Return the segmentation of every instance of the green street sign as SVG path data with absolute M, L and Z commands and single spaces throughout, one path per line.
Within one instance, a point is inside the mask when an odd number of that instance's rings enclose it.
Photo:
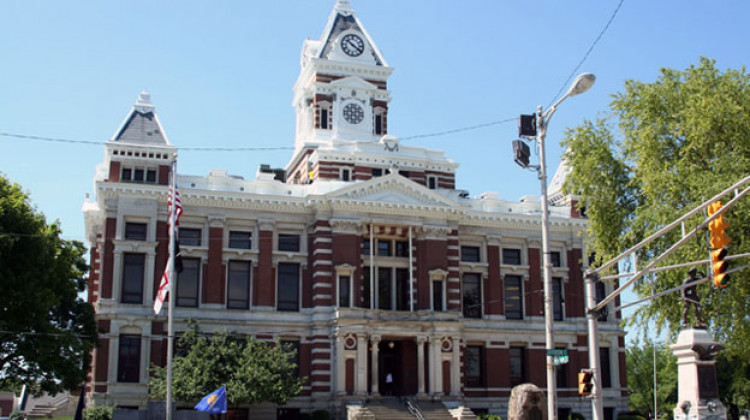
M 555 366 L 560 365 L 567 364 L 569 361 L 569 356 L 567 355 L 563 355 L 561 356 L 553 356 L 553 362 Z
M 568 355 L 567 350 L 568 349 L 547 349 L 546 352 L 547 356 L 566 356 Z

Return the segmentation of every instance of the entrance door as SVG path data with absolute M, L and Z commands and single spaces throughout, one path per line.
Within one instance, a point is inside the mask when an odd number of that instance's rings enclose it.
M 417 391 L 417 357 L 416 353 L 417 349 L 416 343 L 412 340 L 397 341 L 393 340 L 384 340 L 380 342 L 379 357 L 379 388 L 382 395 L 386 396 L 391 395 L 395 396 L 412 395 L 416 395 Z M 390 374 L 392 382 L 388 382 L 388 375 Z

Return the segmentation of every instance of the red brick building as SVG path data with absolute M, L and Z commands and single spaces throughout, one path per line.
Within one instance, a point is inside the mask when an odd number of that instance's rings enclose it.
M 319 40 L 305 40 L 293 102 L 297 115 L 295 150 L 285 170 L 260 169 L 254 181 L 213 170 L 208 176 L 176 175 L 184 209 L 180 224 L 180 242 L 185 268 L 176 281 L 175 327 L 178 334 L 187 327 L 187 318 L 199 320 L 203 331 L 221 328 L 270 340 L 279 338 L 297 345 L 300 374 L 309 378 L 302 393 L 281 410 L 327 409 L 342 416 L 348 405 L 376 399 L 384 393 L 435 400 L 505 415 L 511 387 L 526 382 L 546 386 L 539 197 L 526 197 L 517 203 L 499 199 L 493 193 L 474 198 L 456 187 L 456 164 L 438 151 L 406 146 L 387 132 L 389 93 L 387 81 L 392 71 L 348 2 L 338 1 Z M 96 172 L 96 200 L 83 205 L 91 250 L 90 301 L 94 304 L 102 334 L 90 378 L 90 399 L 119 407 L 144 408 L 148 400 L 148 365 L 166 363 L 166 315 L 155 316 L 151 305 L 168 256 L 166 193 L 171 162 L 179 148 L 169 142 L 147 93 L 142 94 L 106 147 L 105 159 Z M 587 223 L 560 194 L 549 211 L 556 347 L 567 349 L 571 362 L 558 368 L 558 404 L 562 413 L 578 412 L 590 418 L 590 403 L 577 397 L 577 371 L 588 366 L 582 271 L 586 252 L 580 235 Z M 613 315 L 600 322 L 605 415 L 627 410 L 623 333 Z M 278 407 L 250 407 L 250 411 L 273 418 Z M 612 286 L 600 284 L 600 294 Z M 394 384 L 385 383 L 390 373 Z

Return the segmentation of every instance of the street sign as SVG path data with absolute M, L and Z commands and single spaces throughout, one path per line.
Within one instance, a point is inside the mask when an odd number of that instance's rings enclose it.
M 547 349 L 546 352 L 547 356 L 566 356 L 568 355 L 567 350 L 568 349 Z
M 561 356 L 553 356 L 553 362 L 555 366 L 560 365 L 567 364 L 569 361 L 569 356 L 567 355 L 563 355 Z

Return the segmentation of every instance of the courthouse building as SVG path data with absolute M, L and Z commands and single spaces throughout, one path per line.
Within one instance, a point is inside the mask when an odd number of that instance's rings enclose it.
M 247 413 L 275 418 L 324 409 L 341 418 L 348 408 L 377 403 L 385 393 L 505 416 L 511 387 L 526 382 L 546 387 L 540 204 L 538 195 L 507 202 L 491 192 L 474 198 L 458 187 L 457 164 L 439 151 L 402 144 L 388 130 L 390 95 L 388 80 L 393 71 L 347 0 L 338 0 L 320 39 L 304 41 L 293 103 L 297 118 L 295 145 L 285 169 L 262 166 L 252 181 L 217 169 L 205 176 L 176 174 L 184 210 L 178 232 L 185 270 L 176 278 L 174 321 L 176 333 L 186 330 L 188 318 L 199 321 L 202 332 L 223 328 L 262 339 L 290 341 L 298 350 L 299 373 L 307 379 L 301 394 L 284 406 L 247 407 Z M 157 316 L 152 310 L 155 293 L 168 258 L 167 195 L 172 158 L 179 150 L 179 139 L 169 140 L 147 93 L 143 92 L 106 146 L 104 160 L 96 169 L 96 197 L 84 204 L 86 232 L 91 248 L 90 296 L 101 331 L 101 345 L 95 349 L 87 396 L 95 402 L 121 408 L 146 408 L 148 401 L 149 366 L 166 364 L 166 310 Z M 571 361 L 557 368 L 558 403 L 561 415 L 576 412 L 591 418 L 590 402 L 577 396 L 577 371 L 589 366 L 582 269 L 587 252 L 581 236 L 588 222 L 559 190 L 564 170 L 551 181 L 550 242 L 554 296 L 555 347 L 567 349 Z M 616 315 L 599 319 L 605 418 L 627 410 L 624 335 Z M 613 285 L 598 284 L 601 296 Z

